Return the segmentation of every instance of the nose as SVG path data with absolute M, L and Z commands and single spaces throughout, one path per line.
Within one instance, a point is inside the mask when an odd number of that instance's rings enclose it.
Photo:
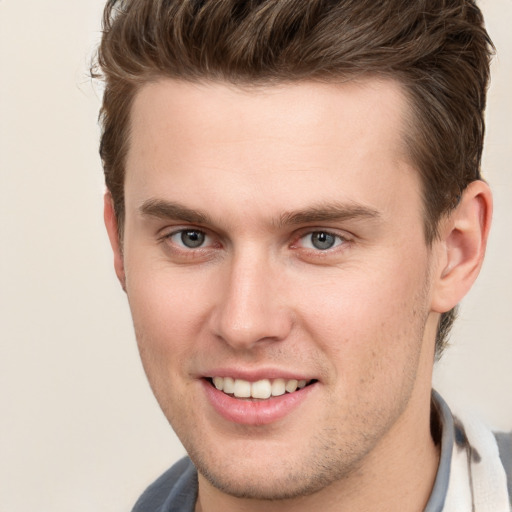
M 293 321 L 292 316 L 292 310 L 286 300 L 286 287 L 283 281 L 283 274 L 278 265 L 272 264 L 264 254 L 259 256 L 252 253 L 234 257 L 229 266 L 227 279 L 225 274 L 214 310 L 211 316 L 211 327 L 214 334 L 232 347 L 238 350 L 245 350 L 253 348 L 263 342 L 274 342 L 284 340 L 291 331 Z

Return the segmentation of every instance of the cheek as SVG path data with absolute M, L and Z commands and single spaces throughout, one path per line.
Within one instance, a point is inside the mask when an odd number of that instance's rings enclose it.
M 348 330 L 364 330 L 391 327 L 392 323 L 402 324 L 417 314 L 418 302 L 426 303 L 426 279 L 425 272 L 413 272 L 398 265 L 386 265 L 384 263 L 373 268 L 343 270 L 303 284 L 302 299 L 299 288 L 297 295 L 301 310 L 312 319 L 312 324 L 334 331 L 342 332 Z
M 141 358 L 148 377 L 153 380 L 160 374 L 167 379 L 173 376 L 168 374 L 173 367 L 179 367 L 193 346 L 193 341 L 198 338 L 198 330 L 201 323 L 200 319 L 204 314 L 204 303 L 198 299 L 201 291 L 197 285 L 193 286 L 194 281 L 186 277 L 181 278 L 157 262 L 146 262 L 133 258 L 127 258 L 126 271 L 126 288 Z
M 141 273 L 137 278 L 128 281 L 127 291 L 137 343 L 143 367 L 154 394 L 168 420 L 172 422 L 176 414 L 183 416 L 186 412 L 182 409 L 181 404 L 186 402 L 188 380 L 187 378 L 188 367 L 187 363 L 191 358 L 194 348 L 194 341 L 198 339 L 197 330 L 198 322 L 193 320 L 198 316 L 192 301 L 163 278 L 154 279 Z
M 382 373 L 384 368 L 405 366 L 409 358 L 416 358 L 421 347 L 425 322 L 429 311 L 428 303 L 426 262 L 423 255 L 416 258 L 417 265 L 403 265 L 398 258 L 392 260 L 380 259 L 379 265 L 372 266 L 368 265 L 363 269 L 353 268 L 321 280 L 322 284 L 309 283 L 308 300 L 301 303 L 303 325 L 325 352 L 330 354 L 331 360 L 340 362 L 336 372 L 351 373 L 353 379 L 371 379 L 371 374 Z

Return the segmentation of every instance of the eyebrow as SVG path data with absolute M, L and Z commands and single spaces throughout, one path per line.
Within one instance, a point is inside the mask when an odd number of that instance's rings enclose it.
M 293 225 L 308 224 L 318 222 L 330 222 L 363 219 L 374 219 L 380 216 L 378 211 L 363 205 L 355 204 L 335 203 L 323 204 L 318 205 L 299 210 L 282 213 L 277 219 L 272 221 L 273 226 L 279 228 L 288 225 Z M 181 221 L 189 223 L 210 225 L 214 224 L 211 217 L 204 211 L 189 208 L 185 206 L 175 202 L 158 199 L 148 199 L 139 208 L 140 213 L 144 216 L 149 216 L 164 219 Z
M 211 224 L 212 222 L 210 217 L 204 212 L 186 207 L 177 203 L 159 199 L 148 199 L 139 208 L 140 213 L 144 216 L 149 216 L 164 219 L 184 221 L 185 222 L 199 224 Z
M 309 207 L 303 210 L 283 213 L 279 218 L 276 226 L 290 225 L 307 224 L 317 222 L 328 222 L 343 221 L 361 219 L 375 219 L 381 216 L 378 211 L 363 205 L 356 204 L 334 203 L 328 204 L 321 204 L 317 206 Z

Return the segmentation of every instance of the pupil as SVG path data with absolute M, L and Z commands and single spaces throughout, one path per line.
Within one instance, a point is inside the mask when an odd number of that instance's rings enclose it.
M 187 231 L 183 231 L 181 235 L 181 239 L 183 243 L 186 247 L 192 248 L 196 248 L 200 246 L 204 243 L 205 236 L 203 232 L 192 230 Z
M 321 250 L 325 250 L 330 248 L 334 245 L 335 241 L 335 237 L 329 233 L 323 232 L 316 232 L 312 234 L 312 245 L 316 248 Z

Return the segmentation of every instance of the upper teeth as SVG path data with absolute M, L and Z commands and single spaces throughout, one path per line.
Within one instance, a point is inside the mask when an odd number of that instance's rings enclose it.
M 238 398 L 249 398 L 266 399 L 272 396 L 279 396 L 285 394 L 285 392 L 291 393 L 306 386 L 306 380 L 300 380 L 292 379 L 286 380 L 281 378 L 273 379 L 263 379 L 252 383 L 242 379 L 234 379 L 230 377 L 213 377 L 213 382 L 216 388 L 224 393 L 231 394 Z

